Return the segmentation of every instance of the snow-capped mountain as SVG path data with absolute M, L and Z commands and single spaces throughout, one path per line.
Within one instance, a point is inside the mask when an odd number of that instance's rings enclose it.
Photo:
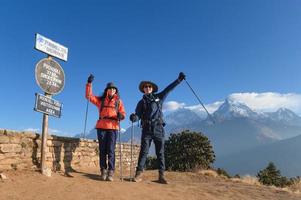
M 222 139 L 226 141 L 230 138 L 241 138 L 243 140 L 247 137 L 251 137 L 254 139 L 254 143 L 259 144 L 292 137 L 296 136 L 301 133 L 301 124 L 296 122 L 301 122 L 301 118 L 290 110 L 288 109 L 281 109 L 275 112 L 263 113 L 251 109 L 245 104 L 235 101 L 231 98 L 227 98 L 212 115 L 215 124 L 212 123 L 210 118 L 205 119 L 197 113 L 200 110 L 183 108 L 179 109 L 165 117 L 166 127 L 165 126 L 166 138 L 168 138 L 169 134 L 181 131 L 181 130 L 188 129 L 197 131 L 201 131 L 211 137 L 214 142 Z M 139 139 L 140 135 L 140 131 L 139 128 L 135 128 L 135 134 Z M 130 130 L 128 129 L 125 133 L 125 141 L 130 140 L 126 135 L 130 135 Z M 254 145 L 250 143 L 245 146 L 246 147 Z M 224 152 L 220 146 L 216 148 Z M 221 141 L 221 147 L 226 143 Z M 246 134 L 245 137 L 242 135 Z
M 178 126 L 190 124 L 194 122 L 199 122 L 200 120 L 205 119 L 205 117 L 201 117 L 196 113 L 191 110 L 183 108 L 179 109 L 165 117 L 165 123 L 171 126 Z
M 286 108 L 281 108 L 274 112 L 270 112 L 266 113 L 271 120 L 275 121 L 279 121 L 292 125 L 301 125 L 301 118 L 292 111 Z
M 252 110 L 247 106 L 246 105 L 228 98 L 227 98 L 223 104 L 218 108 L 218 110 L 213 113 L 214 118 L 218 120 L 219 121 L 235 118 L 240 117 L 254 119 L 260 118 L 264 117 L 262 115 L 264 114 L 256 113 L 258 112 Z

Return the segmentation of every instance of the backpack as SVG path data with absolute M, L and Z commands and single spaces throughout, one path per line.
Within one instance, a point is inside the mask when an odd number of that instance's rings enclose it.
M 100 98 L 101 102 L 99 111 L 100 115 L 104 107 L 109 107 L 111 106 L 106 106 L 104 105 L 105 101 L 105 97 L 101 96 Z M 120 99 L 119 96 L 115 102 L 115 108 L 117 114 L 119 110 L 120 100 Z

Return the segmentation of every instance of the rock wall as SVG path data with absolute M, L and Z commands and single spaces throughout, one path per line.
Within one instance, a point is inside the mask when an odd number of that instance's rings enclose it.
M 48 136 L 46 152 L 46 162 L 48 167 L 53 171 L 67 171 L 84 167 L 99 167 L 98 142 L 94 140 L 74 138 L 55 136 Z M 41 149 L 41 137 L 39 134 L 31 132 L 20 132 L 8 130 L 0 130 L 0 170 L 21 169 L 27 169 L 38 168 L 40 167 Z M 121 143 L 123 169 L 126 175 L 130 169 L 131 153 L 131 145 L 127 143 Z M 137 163 L 140 146 L 138 145 L 133 145 L 133 171 Z M 116 149 L 116 171 L 119 171 L 119 145 L 117 142 Z

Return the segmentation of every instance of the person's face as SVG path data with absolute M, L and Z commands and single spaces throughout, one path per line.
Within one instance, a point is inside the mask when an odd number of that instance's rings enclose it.
M 114 88 L 110 88 L 107 90 L 107 94 L 110 96 L 112 96 L 116 93 L 116 89 Z
M 153 89 L 152 85 L 146 84 L 145 86 L 144 84 L 143 90 L 145 94 L 148 94 L 152 93 Z

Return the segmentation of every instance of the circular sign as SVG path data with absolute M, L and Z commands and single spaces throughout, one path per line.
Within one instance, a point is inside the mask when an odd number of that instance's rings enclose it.
M 43 91 L 49 94 L 57 94 L 62 91 L 65 81 L 65 77 L 64 72 L 61 66 L 55 60 L 47 58 L 45 58 L 41 60 L 36 64 L 35 72 L 35 76 L 37 84 L 38 84 Z

